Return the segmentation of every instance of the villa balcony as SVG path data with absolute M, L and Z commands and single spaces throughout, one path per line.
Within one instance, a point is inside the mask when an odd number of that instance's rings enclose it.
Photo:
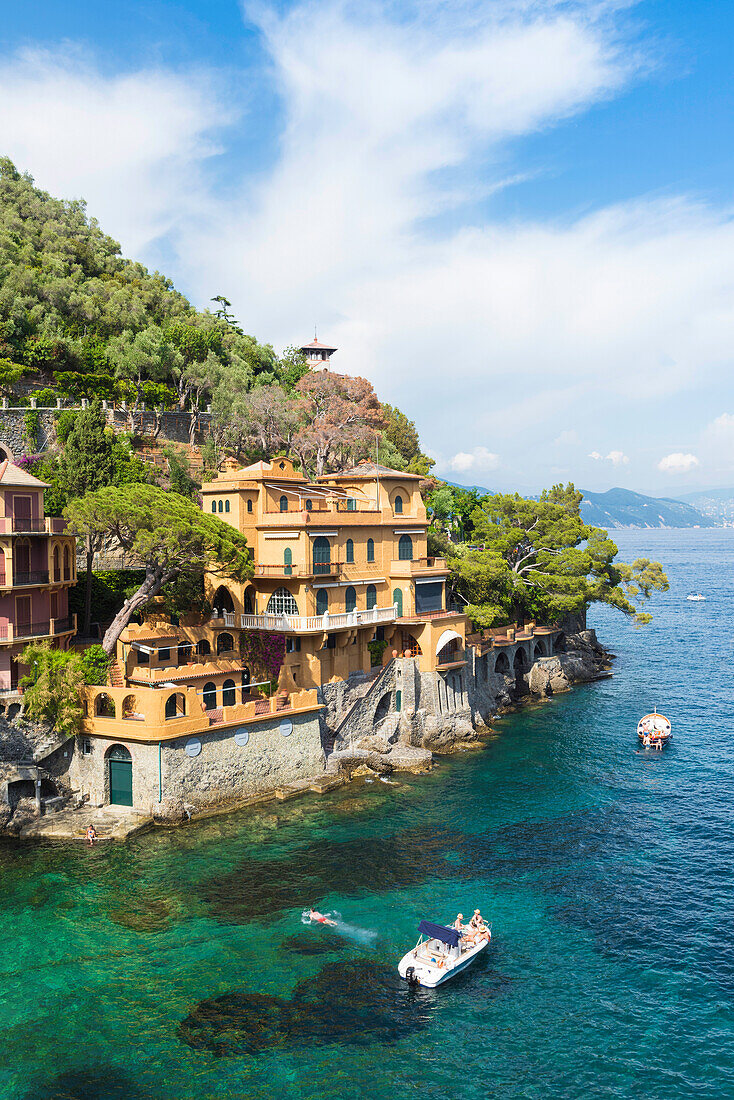
M 314 562 L 311 566 L 287 565 L 282 564 L 270 565 L 259 564 L 255 566 L 254 577 L 264 579 L 271 578 L 279 580 L 288 578 L 309 579 L 317 577 L 339 576 L 342 568 L 341 564 L 336 562 L 328 562 L 322 563 Z
M 49 584 L 49 574 L 48 570 L 41 570 L 37 571 L 23 572 L 14 571 L 13 578 L 13 587 L 25 587 Z
M 0 623 L 0 644 L 11 644 L 17 641 L 27 641 L 35 639 L 53 637 L 77 632 L 77 616 L 75 615 L 65 617 L 28 623 Z
M 239 625 L 241 629 L 256 630 L 295 634 L 323 633 L 354 627 L 376 625 L 393 622 L 397 619 L 397 608 L 392 606 L 384 608 L 374 608 L 367 610 L 356 610 L 351 612 L 306 616 L 299 615 L 245 614 L 239 616 Z M 233 620 L 237 617 L 232 615 Z
M 15 534 L 41 534 L 45 535 L 58 534 L 65 534 L 67 527 L 67 521 L 58 517 L 0 517 L 0 535 Z
M 390 576 L 396 578 L 408 578 L 416 576 L 429 577 L 434 576 L 438 579 L 447 575 L 448 571 L 445 558 L 437 557 L 420 557 L 407 560 L 396 560 L 391 563 Z

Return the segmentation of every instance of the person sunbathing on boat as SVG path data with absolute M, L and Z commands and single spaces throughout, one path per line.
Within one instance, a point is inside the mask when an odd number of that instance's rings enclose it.
M 330 926 L 336 926 L 338 922 L 320 913 L 312 907 L 309 910 L 309 919 L 314 922 L 321 923 Z
M 455 930 L 463 934 L 465 927 L 463 924 L 463 914 L 459 913 L 458 912 L 457 917 L 452 926 Z

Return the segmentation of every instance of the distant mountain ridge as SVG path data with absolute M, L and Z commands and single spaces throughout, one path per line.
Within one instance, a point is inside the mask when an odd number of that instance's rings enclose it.
M 724 489 L 701 490 L 682 495 L 679 499 L 695 508 L 705 516 L 711 519 L 718 526 L 734 524 L 734 488 L 722 488 Z
M 722 517 L 713 511 L 705 513 L 686 501 L 672 498 L 655 498 L 617 487 L 602 493 L 598 493 L 582 490 L 581 516 L 586 524 L 610 529 L 629 527 L 636 528 L 682 528 L 719 526 L 729 516 L 734 519 L 734 489 L 729 502 L 728 491 L 717 491 L 727 498 L 723 503 L 729 503 L 732 509 Z M 480 486 L 466 486 L 447 482 L 459 488 L 470 489 L 475 488 L 482 494 L 491 495 L 492 491 Z M 714 497 L 713 493 L 700 495 Z M 698 494 L 689 494 L 692 498 Z
M 704 515 L 690 504 L 670 498 L 654 498 L 621 488 L 614 488 L 602 493 L 583 492 L 584 499 L 581 504 L 581 516 L 586 524 L 607 528 L 638 527 L 645 528 L 683 528 L 716 526 L 714 519 Z

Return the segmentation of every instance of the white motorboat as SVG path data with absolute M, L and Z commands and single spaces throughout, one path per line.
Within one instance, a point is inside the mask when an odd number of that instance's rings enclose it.
M 685 598 L 691 602 L 705 602 L 706 598 L 703 594 L 699 593 L 691 593 Z
M 491 930 L 485 927 L 474 935 L 468 928 L 462 931 L 425 921 L 419 923 L 420 937 L 415 947 L 404 955 L 398 966 L 399 975 L 408 982 L 430 988 L 434 988 L 448 980 L 467 967 L 491 943 Z
M 643 747 L 660 749 L 672 740 L 672 729 L 670 720 L 655 709 L 652 713 L 645 715 L 639 720 L 637 731 L 639 740 Z

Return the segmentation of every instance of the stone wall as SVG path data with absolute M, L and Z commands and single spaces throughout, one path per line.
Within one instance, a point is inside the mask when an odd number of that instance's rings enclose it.
M 16 458 L 23 454 L 41 453 L 48 448 L 55 438 L 55 422 L 59 408 L 37 408 L 39 429 L 29 437 L 25 416 L 31 411 L 28 407 L 6 407 L 0 409 L 0 443 Z M 161 424 L 158 440 L 189 443 L 192 417 L 192 412 L 172 410 L 160 414 Z M 195 414 L 194 444 L 199 446 L 205 441 L 211 429 L 212 415 L 208 412 L 203 411 Z M 109 405 L 106 410 L 108 424 L 119 432 L 129 430 L 129 419 L 126 409 Z M 152 435 L 155 429 L 156 415 L 153 410 L 143 410 L 136 413 L 136 433 L 142 435 Z
M 83 754 L 84 737 L 76 738 L 69 767 L 69 777 L 73 787 L 88 796 L 92 806 L 108 803 L 106 755 L 112 744 L 124 745 L 132 757 L 134 808 L 159 816 L 161 794 L 169 816 L 177 803 L 192 814 L 213 806 L 232 803 L 274 790 L 280 786 L 324 772 L 325 762 L 317 713 L 279 717 L 237 728 L 214 728 L 202 734 L 162 743 L 160 751 L 160 776 L 162 792 L 159 792 L 159 743 L 126 742 L 97 737 L 91 739 L 91 754 Z M 198 741 L 202 747 L 198 755 L 190 756 L 185 749 Z M 247 743 L 242 746 L 234 737 L 247 731 Z M 282 731 L 288 724 L 292 729 L 287 736 Z

